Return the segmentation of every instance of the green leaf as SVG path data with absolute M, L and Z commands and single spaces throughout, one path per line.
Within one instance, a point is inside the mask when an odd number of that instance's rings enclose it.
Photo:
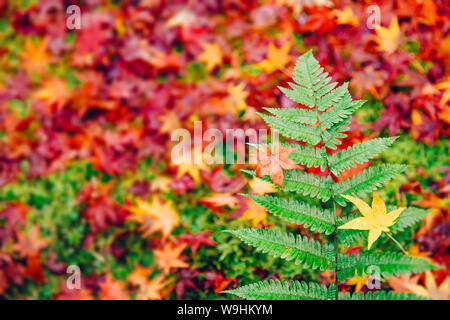
M 428 299 L 414 294 L 402 292 L 384 291 L 376 291 L 364 293 L 364 292 L 355 293 L 351 293 L 347 291 L 346 293 L 339 292 L 339 300 L 425 300 Z
M 439 269 L 440 267 L 431 263 L 428 259 L 408 256 L 402 253 L 386 252 L 370 252 L 359 252 L 357 256 L 354 254 L 348 255 L 340 254 L 338 258 L 338 264 L 339 268 L 338 275 L 338 279 L 342 282 L 355 276 L 355 272 L 361 277 L 363 277 L 363 272 L 369 274 L 366 270 L 370 267 L 375 267 L 379 268 L 381 276 L 385 278 L 402 275 L 409 275 L 413 273 L 419 273 L 431 270 Z
M 298 170 L 295 169 L 291 170 L 284 170 L 284 178 L 283 183 L 285 186 L 283 190 L 291 192 L 295 192 L 312 198 L 316 198 L 324 202 L 328 201 L 332 195 L 331 186 L 332 188 L 332 183 L 331 176 L 323 177 L 317 176 L 312 173 L 308 173 Z
M 320 167 L 321 171 L 325 171 L 326 165 L 326 151 L 324 147 L 320 148 L 317 148 L 292 144 L 282 144 L 282 147 L 287 148 L 297 148 L 289 156 L 295 163 L 304 165 L 309 168 L 312 167 Z
M 303 141 L 311 145 L 317 145 L 321 140 L 320 128 L 318 126 L 314 127 L 307 125 L 279 118 L 274 116 L 270 116 L 258 113 L 264 120 L 268 126 L 278 131 L 285 136 L 299 141 Z
M 275 116 L 281 119 L 287 120 L 298 123 L 309 124 L 314 124 L 318 122 L 317 116 L 317 112 L 303 108 L 262 108 L 266 110 L 271 113 Z
M 346 93 L 337 103 L 328 110 L 324 112 L 319 114 L 320 126 L 326 129 L 331 128 L 335 124 L 347 120 L 351 117 L 352 113 L 363 105 L 365 101 L 359 100 L 361 101 L 352 101 L 350 94 Z
M 346 206 L 346 199 L 340 196 L 342 194 L 350 195 L 354 194 L 360 197 L 364 194 L 375 190 L 383 184 L 398 174 L 404 171 L 407 167 L 407 165 L 393 164 L 382 164 L 377 166 L 373 166 L 365 169 L 354 176 L 342 181 L 342 182 L 333 184 L 333 191 L 335 195 L 340 195 L 336 197 L 336 201 L 339 205 Z
M 330 171 L 337 176 L 340 176 L 340 172 L 342 172 L 365 162 L 366 162 L 393 144 L 397 137 L 392 137 L 388 138 L 379 138 L 363 142 L 349 147 L 328 157 L 328 162 L 330 167 Z
M 313 270 L 319 269 L 324 272 L 327 268 L 334 269 L 334 248 L 333 244 L 323 243 L 308 237 L 284 232 L 278 230 L 264 229 L 242 229 L 240 230 L 228 230 L 228 232 L 238 237 L 242 241 L 247 244 L 256 247 L 258 251 L 270 254 L 275 257 L 279 257 L 288 261 L 294 261 L 295 264 L 300 264 Z
M 287 200 L 276 196 L 264 195 L 266 196 L 248 195 L 243 195 L 251 199 L 270 212 L 288 221 L 288 222 L 300 225 L 304 224 L 304 227 L 312 231 L 316 231 L 328 235 L 332 233 L 335 229 L 334 222 L 334 217 L 333 212 L 316 206 L 301 202 L 291 198 Z
M 334 284 L 331 284 L 329 288 L 322 284 L 322 285 L 315 282 L 295 281 L 297 280 L 283 281 L 270 279 L 268 280 L 255 283 L 240 287 L 236 289 L 223 291 L 223 293 L 229 293 L 248 300 L 334 300 L 336 295 L 336 289 Z

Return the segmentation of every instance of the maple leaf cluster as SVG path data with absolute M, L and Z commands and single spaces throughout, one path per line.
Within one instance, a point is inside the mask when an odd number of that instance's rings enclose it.
M 434 210 L 414 234 L 421 246 L 408 248 L 412 254 L 422 254 L 447 267 L 421 278 L 396 279 L 391 286 L 396 289 L 440 297 L 447 296 L 450 258 L 448 250 L 450 174 L 448 135 L 450 131 L 450 9 L 445 0 L 370 1 L 380 7 L 380 25 L 368 28 L 367 2 L 363 1 L 222 0 L 76 1 L 81 8 L 81 29 L 67 29 L 66 0 L 37 1 L 0 1 L 0 298 L 69 299 L 159 299 L 220 297 L 220 292 L 236 284 L 236 277 L 245 274 L 251 279 L 280 278 L 283 273 L 291 275 L 293 271 L 257 254 L 245 259 L 239 255 L 238 244 L 220 231 L 241 226 L 266 227 L 272 223 L 272 217 L 252 200 L 239 195 L 245 190 L 258 195 L 276 192 L 275 186 L 257 179 L 250 179 L 239 171 L 244 165 L 210 165 L 205 162 L 176 164 L 171 157 L 173 131 L 181 127 L 193 132 L 195 121 L 201 121 L 203 129 L 219 129 L 225 137 L 227 129 L 265 128 L 257 113 L 265 107 L 293 108 L 296 104 L 283 96 L 279 89 L 291 76 L 296 57 L 310 49 L 337 81 L 349 81 L 349 87 L 354 97 L 367 99 L 370 106 L 358 112 L 348 136 L 338 150 L 372 136 L 400 135 L 402 140 L 389 156 L 417 166 L 416 172 L 406 177 L 400 189 L 388 191 L 390 197 Z M 283 185 L 283 169 L 300 168 L 289 156 L 291 149 L 276 145 L 261 151 L 256 168 L 258 175 L 269 174 L 276 184 Z M 82 277 L 80 290 L 68 290 L 66 269 L 70 265 L 80 265 Z M 193 148 L 193 155 L 202 155 L 205 144 Z M 262 261 L 263 269 L 254 269 L 252 259 Z M 359 290 L 366 290 L 357 278 L 348 285 L 359 284 Z M 246 149 L 245 142 L 238 142 L 237 148 Z M 319 168 L 304 169 L 320 174 Z M 285 228 L 303 228 L 295 224 Z

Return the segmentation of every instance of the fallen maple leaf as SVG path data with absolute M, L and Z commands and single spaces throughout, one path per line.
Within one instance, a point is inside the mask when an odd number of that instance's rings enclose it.
M 229 95 L 228 104 L 226 104 L 226 108 L 231 110 L 234 114 L 236 114 L 243 110 L 247 109 L 247 104 L 246 100 L 249 94 L 250 93 L 244 90 L 245 86 L 245 83 L 241 83 L 237 85 L 230 84 L 228 85 L 227 90 Z
M 65 81 L 56 77 L 44 81 L 41 88 L 35 93 L 35 97 L 44 100 L 50 106 L 54 104 L 59 109 L 65 105 L 71 97 L 71 93 L 69 90 Z
M 398 217 L 405 208 L 400 208 L 386 214 L 387 211 L 384 203 L 375 191 L 373 194 L 372 208 L 366 203 L 360 199 L 349 195 L 340 195 L 354 204 L 359 210 L 363 216 L 352 220 L 339 227 L 339 229 L 369 230 L 368 241 L 368 249 L 370 249 L 372 245 L 380 236 L 383 231 L 387 233 L 390 230 L 387 228 L 393 225 Z
M 431 272 L 427 271 L 425 274 L 425 283 L 423 286 L 411 283 L 405 284 L 406 288 L 411 292 L 418 295 L 434 299 L 435 300 L 450 300 L 450 277 L 448 277 L 438 286 Z
M 163 203 L 162 202 L 159 196 L 154 196 L 153 200 L 151 204 L 141 199 L 136 199 L 136 206 L 129 208 L 129 210 L 134 214 L 128 217 L 129 220 L 137 222 L 141 224 L 140 230 L 143 231 L 142 237 L 146 237 L 157 232 L 162 232 L 163 238 L 167 238 L 171 233 L 174 227 L 178 226 L 180 224 L 180 220 L 178 214 L 173 207 L 170 201 Z
M 99 294 L 99 298 L 103 300 L 127 300 L 129 299 L 128 295 L 125 291 L 125 284 L 122 282 L 113 278 L 111 274 L 108 273 L 105 278 L 104 281 L 99 284 L 100 291 Z
M 197 17 L 195 13 L 191 11 L 186 9 L 183 9 L 179 11 L 167 21 L 166 25 L 169 27 L 173 27 L 180 26 L 187 27 L 193 24 L 197 19 Z
M 165 276 L 161 274 L 156 276 L 152 279 L 148 279 L 152 271 L 152 268 L 145 267 L 141 266 L 137 266 L 127 277 L 127 282 L 134 286 L 138 286 L 138 291 L 136 297 L 137 300 L 160 300 L 164 298 L 164 297 L 161 291 L 169 284 L 169 281 L 165 279 Z
M 205 231 L 194 234 L 189 232 L 183 235 L 179 236 L 178 240 L 179 239 L 181 243 L 188 243 L 193 254 L 195 254 L 200 246 L 200 245 L 205 244 L 203 245 L 215 246 L 218 244 L 217 243 L 209 237 L 212 233 L 213 232 Z
M 172 183 L 172 179 L 168 177 L 164 176 L 158 176 L 151 182 L 150 189 L 153 193 L 155 191 L 159 191 L 166 192 L 170 190 L 170 184 Z
M 173 131 L 182 127 L 181 121 L 179 119 L 176 113 L 172 111 L 168 111 L 168 112 L 158 118 L 158 120 L 162 122 L 162 123 L 159 129 L 159 133 L 171 135 Z
M 334 13 L 337 19 L 338 24 L 345 25 L 351 25 L 355 27 L 357 27 L 360 25 L 360 21 L 358 17 L 354 14 L 352 9 L 348 6 L 347 6 L 342 10 L 338 10 L 338 9 L 334 10 Z
M 256 68 L 263 70 L 268 73 L 271 73 L 278 70 L 282 70 L 291 60 L 293 58 L 289 55 L 289 51 L 292 46 L 292 42 L 290 40 L 280 48 L 278 48 L 272 43 L 269 44 L 269 46 L 266 59 L 255 65 Z
M 388 28 L 383 27 L 378 25 L 375 29 L 376 35 L 378 36 L 374 38 L 378 45 L 378 49 L 387 53 L 390 54 L 396 51 L 403 42 L 403 34 L 402 34 L 399 26 L 397 17 L 392 19 Z
M 186 158 L 181 155 L 175 155 L 173 161 L 173 162 L 178 164 L 177 178 L 180 178 L 186 174 L 190 175 L 194 180 L 197 185 L 201 183 L 200 170 L 209 170 L 208 166 L 204 163 L 204 157 L 201 146 L 194 148 L 192 158 Z
M 283 179 L 284 177 L 282 169 L 300 169 L 301 167 L 294 163 L 293 160 L 288 157 L 296 148 L 282 148 L 279 143 L 274 145 L 272 150 L 266 145 L 262 146 L 263 150 L 258 150 L 258 162 L 256 168 L 256 175 L 259 177 L 269 174 L 272 181 L 279 186 L 283 186 Z
M 207 43 L 204 47 L 204 51 L 197 57 L 198 61 L 205 63 L 208 71 L 212 71 L 216 66 L 220 66 L 222 64 L 223 56 L 222 50 L 220 46 L 216 43 Z
M 171 269 L 181 268 L 185 268 L 189 267 L 189 264 L 179 258 L 181 254 L 186 248 L 187 244 L 175 245 L 171 242 L 167 242 L 163 247 L 154 251 L 155 256 L 156 260 L 156 263 L 159 267 L 165 274 L 169 273 Z
M 49 240 L 42 240 L 40 237 L 40 230 L 38 225 L 34 225 L 28 233 L 24 233 L 22 230 L 17 233 L 17 243 L 12 245 L 12 249 L 20 254 L 21 257 L 27 257 L 34 256 L 40 252 L 44 248 L 49 244 Z
M 249 181 L 250 188 L 255 194 L 259 195 L 263 195 L 269 193 L 274 193 L 278 191 L 271 183 L 263 180 L 256 177 L 254 177 Z
M 260 223 L 264 225 L 268 224 L 267 223 L 267 217 L 268 215 L 265 209 L 260 206 L 254 201 L 251 199 L 246 198 L 246 202 L 248 209 L 242 214 L 242 219 L 246 220 L 250 220 L 252 223 L 252 227 L 256 228 Z
M 359 277 L 356 271 L 355 272 L 355 277 L 348 279 L 346 283 L 348 285 L 355 285 L 355 292 L 360 292 L 363 287 L 368 283 L 368 276 L 363 271 L 363 277 Z
M 34 73 L 41 74 L 46 72 L 51 60 L 51 55 L 47 52 L 48 46 L 48 39 L 46 38 L 38 43 L 33 42 L 29 36 L 25 43 L 23 51 L 19 52 L 19 57 L 21 61 L 22 66 L 29 76 L 33 75 Z
M 200 202 L 215 206 L 216 207 L 222 207 L 227 206 L 231 208 L 235 208 L 238 204 L 239 203 L 238 199 L 231 194 L 232 193 L 228 193 L 224 192 L 226 193 L 213 193 L 212 195 L 200 199 Z

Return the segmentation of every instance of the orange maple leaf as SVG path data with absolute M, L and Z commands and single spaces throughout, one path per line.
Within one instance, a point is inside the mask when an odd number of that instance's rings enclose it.
M 39 99 L 46 101 L 49 106 L 54 105 L 59 109 L 65 105 L 71 96 L 71 92 L 68 88 L 67 83 L 63 80 L 54 76 L 53 78 L 44 81 L 41 88 L 34 95 Z
M 401 31 L 399 26 L 397 17 L 394 17 L 391 21 L 389 27 L 387 28 L 379 26 L 378 25 L 375 29 L 377 36 L 374 38 L 378 45 L 378 49 L 387 53 L 390 54 L 396 51 L 402 43 L 404 37 Z
M 246 203 L 248 207 L 248 209 L 243 213 L 242 218 L 242 219 L 246 220 L 250 220 L 252 223 L 252 227 L 256 228 L 260 223 L 264 225 L 268 224 L 267 223 L 267 217 L 268 215 L 265 209 L 260 206 L 254 201 L 251 199 L 246 199 Z
M 175 245 L 171 242 L 167 242 L 163 247 L 154 251 L 156 259 L 156 263 L 165 274 L 169 273 L 171 269 L 182 268 L 186 268 L 190 266 L 184 261 L 179 258 L 181 254 L 186 248 L 187 244 Z
M 169 283 L 169 281 L 165 279 L 164 275 L 158 275 L 152 279 L 148 279 L 153 269 L 147 267 L 137 266 L 134 271 L 127 276 L 127 282 L 134 286 L 138 286 L 138 291 L 136 297 L 137 300 L 160 300 L 164 298 L 162 291 Z
M 202 198 L 201 197 L 200 202 L 211 205 L 215 207 L 222 207 L 227 206 L 231 208 L 235 208 L 238 204 L 239 202 L 237 198 L 235 197 L 230 193 L 223 192 L 225 193 L 214 193 L 207 197 Z
M 220 46 L 216 43 L 207 43 L 204 47 L 204 51 L 197 57 L 198 61 L 205 63 L 208 71 L 209 71 L 213 70 L 216 66 L 220 66 L 222 64 L 223 56 L 222 50 Z
M 51 55 L 47 52 L 48 44 L 48 39 L 46 38 L 40 42 L 36 44 L 30 39 L 32 38 L 27 38 L 27 41 L 25 42 L 24 49 L 19 53 L 19 57 L 22 66 L 29 75 L 33 75 L 34 73 L 41 74 L 46 72 L 51 59 Z
M 256 68 L 261 69 L 268 73 L 271 73 L 277 70 L 281 70 L 290 62 L 292 58 L 289 54 L 289 51 L 292 45 L 292 41 L 289 41 L 280 48 L 278 48 L 272 43 L 269 44 L 268 51 L 266 59 L 256 64 Z
M 173 207 L 171 202 L 162 203 L 161 199 L 157 196 L 155 196 L 151 204 L 141 199 L 136 199 L 136 205 L 128 209 L 134 214 L 127 218 L 141 224 L 140 231 L 143 231 L 142 237 L 146 237 L 157 232 L 162 232 L 163 238 L 167 238 L 171 233 L 174 227 L 178 226 L 180 224 L 180 220 L 178 214 Z
M 341 25 L 351 25 L 357 27 L 360 25 L 360 20 L 354 13 L 350 6 L 346 6 L 343 10 L 337 10 L 339 9 L 334 10 L 334 13 L 337 19 L 337 23 Z
M 295 164 L 293 160 L 288 157 L 296 148 L 281 148 L 280 144 L 278 143 L 274 145 L 272 150 L 266 145 L 262 146 L 264 150 L 258 150 L 258 161 L 256 169 L 256 175 L 259 177 L 269 174 L 272 182 L 279 186 L 283 187 L 283 169 L 298 169 L 302 168 L 299 165 Z
M 108 273 L 105 278 L 104 281 L 99 284 L 100 289 L 99 296 L 100 300 L 128 300 L 129 298 L 128 294 L 125 291 L 125 283 L 115 279 Z
M 269 193 L 273 193 L 277 192 L 277 189 L 273 187 L 273 185 L 269 182 L 253 177 L 253 179 L 249 182 L 250 188 L 255 194 L 259 195 L 263 195 Z
M 12 245 L 12 249 L 20 254 L 21 257 L 28 257 L 33 256 L 37 254 L 44 248 L 48 245 L 49 241 L 47 240 L 42 240 L 40 237 L 40 231 L 38 225 L 34 225 L 27 235 L 25 232 L 19 231 L 17 234 L 18 242 Z

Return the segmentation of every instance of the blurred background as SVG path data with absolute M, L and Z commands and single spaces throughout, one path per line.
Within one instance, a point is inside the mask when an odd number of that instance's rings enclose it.
M 376 160 L 413 165 L 410 171 L 392 181 L 379 193 L 388 205 L 416 206 L 430 209 L 431 213 L 413 228 L 401 232 L 397 238 L 413 256 L 427 257 L 444 268 L 431 273 L 399 277 L 382 282 L 383 288 L 417 293 L 438 299 L 449 299 L 450 183 L 449 147 L 450 97 L 450 7 L 445 0 L 333 1 L 321 0 L 127 0 L 96 0 L 74 1 L 50 0 L 0 0 L 0 299 L 230 299 L 220 291 L 263 279 L 289 278 L 327 281 L 333 273 L 316 274 L 252 250 L 220 230 L 281 225 L 279 220 L 237 194 L 248 191 L 261 194 L 275 192 L 269 186 L 253 181 L 239 172 L 246 165 L 173 164 L 171 133 L 179 127 L 192 131 L 195 121 L 201 121 L 202 129 L 266 128 L 257 114 L 264 107 L 295 107 L 294 103 L 283 96 L 278 88 L 290 80 L 296 58 L 310 49 L 336 82 L 348 81 L 354 99 L 368 100 L 352 120 L 351 130 L 341 147 L 379 136 L 400 136 L 392 148 Z M 365 280 L 357 277 L 340 286 L 347 291 L 367 291 Z M 286 225 L 281 228 L 299 231 L 302 226 Z M 393 244 L 385 239 L 380 241 L 393 249 Z

